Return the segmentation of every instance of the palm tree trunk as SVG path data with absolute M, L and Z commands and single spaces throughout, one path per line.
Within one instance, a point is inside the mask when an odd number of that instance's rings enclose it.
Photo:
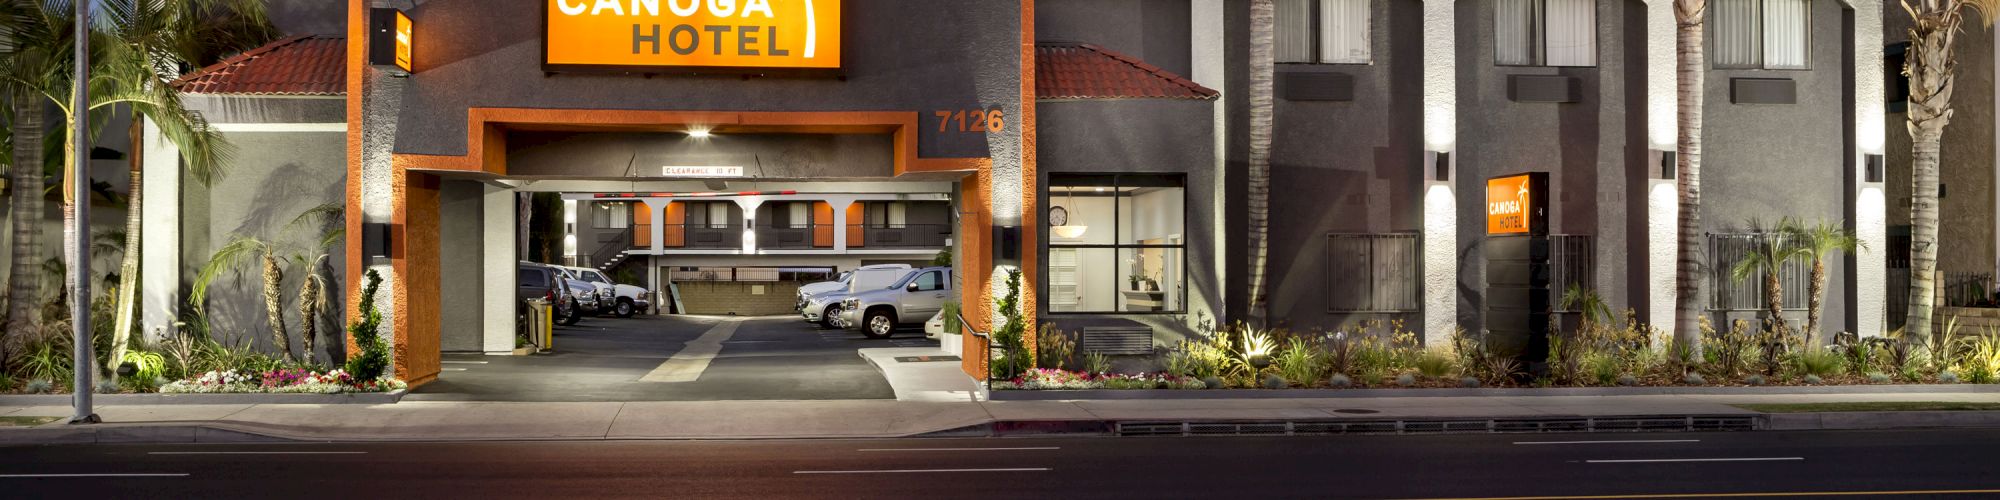
M 282 352 L 287 361 L 294 359 L 286 330 L 282 308 L 282 268 L 267 248 L 263 256 L 263 267 L 262 271 L 263 285 L 262 291 L 265 302 L 268 322 L 272 338 L 272 347 Z
M 1905 5 L 1913 9 L 1905 71 L 1909 79 L 1908 127 L 1913 143 L 1913 172 L 1910 288 L 1906 333 L 1929 339 L 1932 327 L 1938 235 L 1939 152 L 1942 135 L 1951 117 L 1950 102 L 1953 91 L 1953 74 L 1956 64 L 1953 42 L 1962 20 L 1957 11 L 1962 5 L 1958 0 L 1945 0 L 1941 6 L 1928 1 Z
M 1779 272 L 1783 263 L 1774 263 L 1772 268 L 1768 269 L 1765 276 L 1764 298 L 1766 303 L 1768 318 L 1767 322 L 1771 327 L 1773 332 L 1785 335 L 1788 330 L 1788 323 L 1783 315 L 1783 305 L 1782 284 Z
M 1262 326 L 1269 317 L 1268 302 L 1265 296 L 1268 249 L 1270 174 L 1270 150 L 1272 146 L 1274 57 L 1274 0 L 1252 0 L 1250 4 L 1249 80 L 1247 89 L 1249 121 L 1247 204 L 1249 231 L 1249 314 L 1253 325 Z
M 1813 345 L 1815 336 L 1818 332 L 1825 289 L 1826 279 L 1826 268 L 1823 260 L 1815 257 L 1811 273 L 1806 327 L 1804 333 L 1807 346 Z
M 25 335 L 40 319 L 37 314 L 41 290 L 41 273 L 37 266 L 46 259 L 39 242 L 43 219 L 43 165 L 42 148 L 44 123 L 40 97 L 25 91 L 13 97 L 12 146 L 14 162 L 9 171 L 11 226 L 13 237 L 9 273 L 7 323 L 0 335 L 0 368 L 4 368 L 13 351 L 26 340 Z
M 1679 188 L 1678 239 L 1676 276 L 1675 344 L 1695 348 L 1699 338 L 1699 318 L 1706 305 L 1704 293 L 1706 281 L 1703 271 L 1703 235 L 1700 222 L 1701 187 L 1700 182 L 1702 115 L 1704 100 L 1704 71 L 1703 26 L 1706 0 L 1674 0 L 1677 23 L 1677 106 L 1678 140 L 1676 168 Z
M 310 364 L 314 363 L 318 315 L 323 304 L 322 299 L 323 289 L 321 280 L 318 276 L 318 263 L 314 262 L 314 267 L 307 270 L 307 274 L 299 294 L 298 300 L 301 319 L 301 339 L 304 363 Z
M 120 268 L 120 277 L 113 309 L 114 316 L 110 354 L 106 363 L 113 367 L 119 367 L 127 350 L 134 314 L 134 303 L 139 282 L 140 238 L 142 232 L 143 182 L 143 148 L 141 144 L 144 115 L 135 112 L 128 133 L 130 139 L 129 168 L 129 199 L 127 210 L 126 233 Z M 112 380 L 117 381 L 116 370 L 112 370 Z

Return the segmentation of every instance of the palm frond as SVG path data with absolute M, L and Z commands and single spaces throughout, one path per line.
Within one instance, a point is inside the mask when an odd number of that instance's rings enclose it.
M 270 251 L 270 245 L 266 242 L 252 237 L 239 235 L 213 253 L 208 261 L 202 265 L 193 284 L 189 299 L 190 305 L 197 309 L 204 309 L 208 289 L 221 274 L 227 271 L 236 270 L 252 260 Z

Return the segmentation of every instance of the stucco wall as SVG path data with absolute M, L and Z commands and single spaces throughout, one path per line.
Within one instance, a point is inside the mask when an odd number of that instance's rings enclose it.
M 187 180 L 182 183 L 182 283 L 192 284 L 201 265 L 237 234 L 278 242 L 282 256 L 313 255 L 321 227 L 307 225 L 286 229 L 299 214 L 321 205 L 343 201 L 345 178 L 343 138 L 339 133 L 234 132 L 224 136 L 239 149 L 225 176 L 209 186 Z M 219 341 L 244 342 L 270 349 L 268 323 L 261 292 L 262 280 L 258 263 L 250 262 L 235 272 L 224 273 L 210 286 L 206 309 L 211 330 Z M 324 360 L 342 351 L 342 314 L 345 307 L 345 276 L 344 241 L 318 251 L 327 252 L 331 279 L 328 311 L 319 327 L 320 337 L 316 344 Z M 290 330 L 297 333 L 298 321 L 295 299 L 304 274 L 299 266 L 287 266 L 283 288 L 286 299 L 285 311 Z
M 1636 0 L 1603 0 L 1596 2 L 1597 55 L 1594 67 L 1497 66 L 1496 61 L 1495 3 L 1490 0 L 1460 2 L 1457 9 L 1458 139 L 1455 155 L 1460 277 L 1459 325 L 1473 332 L 1484 327 L 1485 284 L 1485 183 L 1488 178 L 1531 171 L 1549 172 L 1549 233 L 1592 236 L 1595 253 L 1592 288 L 1616 311 L 1632 306 L 1632 277 L 1623 270 L 1644 266 L 1643 254 L 1630 253 L 1627 242 L 1644 238 L 1644 226 L 1631 224 L 1629 198 L 1645 184 L 1645 108 L 1643 51 L 1644 3 Z M 1556 75 L 1575 79 L 1578 101 L 1562 103 L 1516 102 L 1508 97 L 1509 77 L 1515 75 Z
M 452 41 L 428 45 L 414 54 L 415 74 L 407 80 L 395 143 L 396 153 L 463 154 L 466 146 L 466 108 L 481 106 L 574 109 L 844 111 L 878 110 L 917 111 L 922 121 L 919 154 L 932 157 L 994 157 L 998 168 L 1017 163 L 1018 126 L 998 134 L 935 133 L 935 109 L 1002 108 L 1008 117 L 1018 117 L 1020 5 L 1012 1 L 966 0 L 877 0 L 843 3 L 845 78 L 746 78 L 739 76 L 664 76 L 646 79 L 632 74 L 542 72 L 541 12 L 544 2 L 533 0 L 428 0 L 407 9 L 429 39 Z
M 1066 314 L 1047 316 L 1047 320 L 1062 324 L 1092 321 L 1096 319 L 1124 319 L 1154 326 L 1158 343 L 1172 344 L 1191 331 L 1191 326 L 1200 320 L 1193 311 L 1218 311 L 1223 305 L 1203 298 L 1219 297 L 1212 252 L 1218 244 L 1217 222 L 1207 208 L 1217 202 L 1212 195 L 1216 177 L 1212 162 L 1212 102 L 1188 100 L 1111 100 L 1039 102 L 1039 196 L 1047 200 L 1049 175 L 1060 173 L 1156 173 L 1185 175 L 1185 234 L 1189 315 L 1130 314 L 1126 315 Z M 1048 240 L 1042 239 L 1038 248 L 1037 282 L 1046 283 Z M 1034 215 L 1034 224 L 1046 227 L 1046 212 Z M 1038 308 L 1047 312 L 1047 297 L 1037 294 Z M 1175 124 L 1170 126 L 1142 126 L 1138 124 Z
M 1795 217 L 1809 224 L 1821 221 L 1839 223 L 1845 219 L 1846 177 L 1852 152 L 1842 139 L 1852 125 L 1845 112 L 1852 104 L 1845 83 L 1852 73 L 1843 67 L 1852 48 L 1844 31 L 1842 3 L 1829 1 L 1813 2 L 1810 70 L 1712 70 L 1707 73 L 1704 112 L 1702 175 L 1702 229 L 1711 233 L 1742 232 L 1752 218 L 1773 224 L 1781 217 Z M 1789 78 L 1797 82 L 1797 104 L 1731 104 L 1730 78 Z M 1829 289 L 1824 314 L 1827 331 L 1852 331 L 1855 327 L 1847 320 L 1846 261 L 1829 259 Z M 1716 316 L 1716 325 L 1730 324 L 1726 320 L 1749 315 Z M 1711 262 L 1718 266 L 1733 266 L 1734 262 Z
M 1280 64 L 1278 75 L 1296 72 L 1345 73 L 1354 79 L 1352 102 L 1275 100 L 1271 208 L 1274 216 L 1271 233 L 1269 298 L 1272 318 L 1298 328 L 1335 328 L 1358 320 L 1403 318 L 1415 321 L 1413 314 L 1331 313 L 1327 234 L 1417 232 L 1419 223 L 1422 146 L 1422 95 L 1420 86 L 1406 83 L 1422 81 L 1422 4 L 1414 1 L 1378 0 L 1371 2 L 1371 64 Z
M 446 352 L 483 351 L 483 295 L 471 291 L 484 289 L 483 263 L 478 256 L 482 255 L 484 238 L 483 209 L 484 184 L 475 181 L 445 180 L 439 186 L 439 239 L 441 290 L 441 349 Z
M 1178 75 L 1189 76 L 1191 68 L 1190 35 L 1192 24 L 1190 7 L 1188 0 L 1053 0 L 1038 2 L 1036 6 L 1036 40 L 1078 42 L 1089 43 L 1131 56 Z

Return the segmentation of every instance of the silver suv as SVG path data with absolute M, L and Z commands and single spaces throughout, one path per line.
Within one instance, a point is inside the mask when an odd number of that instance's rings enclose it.
M 842 326 L 848 329 L 857 329 L 870 338 L 888 338 L 900 326 L 918 326 L 941 310 L 954 293 L 951 267 L 931 267 L 913 271 L 888 288 L 856 292 L 844 300 L 840 312 Z

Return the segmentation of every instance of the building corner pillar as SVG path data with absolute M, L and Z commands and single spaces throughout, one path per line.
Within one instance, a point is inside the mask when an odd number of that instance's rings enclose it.
M 1887 225 L 1885 189 L 1880 177 L 1869 179 L 1870 161 L 1880 164 L 1885 151 L 1886 131 L 1885 75 L 1881 64 L 1884 35 L 1882 0 L 1845 0 L 1853 10 L 1854 34 L 1852 51 L 1855 71 L 1853 77 L 1855 119 L 1854 132 L 1856 150 L 1846 171 L 1854 190 L 1848 193 L 1855 213 L 1849 214 L 1850 229 L 1860 243 L 1853 254 L 1854 303 L 1850 308 L 1856 333 L 1865 338 L 1885 336 L 1887 332 L 1886 311 L 1889 293 L 1902 293 L 1888 289 L 1887 272 Z
M 148 339 L 159 340 L 178 333 L 175 325 L 182 302 L 179 292 L 181 288 L 181 195 L 182 173 L 179 148 L 164 137 L 158 125 L 149 118 L 144 120 L 141 146 L 145 181 L 142 187 L 145 203 L 142 210 L 140 305 L 141 330 Z
M 1457 200 L 1452 181 L 1467 182 L 1463 179 L 1438 178 L 1431 165 L 1422 165 L 1426 180 L 1422 185 L 1421 229 L 1422 267 L 1422 337 L 1425 346 L 1450 346 L 1459 328 L 1457 287 L 1459 279 L 1457 228 Z M 1456 123 L 1455 0 L 1423 0 L 1423 123 L 1426 158 L 1444 157 L 1447 177 L 1456 169 Z

